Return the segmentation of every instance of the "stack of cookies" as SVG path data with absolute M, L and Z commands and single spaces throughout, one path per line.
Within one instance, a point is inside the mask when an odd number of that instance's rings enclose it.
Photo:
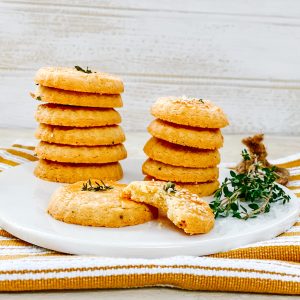
M 48 103 L 38 105 L 35 117 L 40 124 L 36 132 L 36 137 L 41 140 L 35 150 L 39 160 L 38 164 L 34 172 L 37 177 L 50 181 L 70 183 L 91 178 L 110 180 L 118 180 L 122 178 L 123 172 L 119 161 L 127 157 L 127 153 L 122 143 L 126 140 L 122 128 L 118 125 L 121 121 L 121 116 L 114 108 L 123 106 L 120 94 L 124 89 L 123 82 L 118 78 L 108 74 L 86 70 L 77 66 L 73 68 L 51 67 L 42 68 L 36 73 L 35 80 L 38 89 L 31 94 L 34 99 Z
M 151 112 L 153 116 L 157 118 L 149 125 L 148 130 L 153 137 L 145 144 L 144 151 L 148 157 L 142 168 L 147 180 L 155 179 L 165 181 L 171 181 L 183 187 L 200 196 L 207 196 L 212 194 L 218 188 L 219 184 L 218 180 L 219 172 L 218 165 L 220 161 L 220 155 L 218 150 L 223 144 L 223 138 L 220 129 L 228 125 L 228 121 L 226 116 L 222 110 L 209 101 L 200 99 L 181 97 L 166 97 L 164 98 L 159 98 L 152 107 Z

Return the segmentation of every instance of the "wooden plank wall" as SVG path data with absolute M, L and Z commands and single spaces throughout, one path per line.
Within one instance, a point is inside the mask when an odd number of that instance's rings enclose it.
M 212 99 L 224 109 L 230 118 L 231 126 L 226 129 L 226 133 L 238 133 L 262 131 L 266 133 L 300 135 L 300 54 L 300 1 L 294 0 L 184 0 L 138 0 L 88 1 L 74 0 L 8 1 L 0 0 L 0 127 L 34 127 L 33 113 L 36 103 L 28 97 L 28 92 L 34 88 L 32 81 L 34 73 L 39 67 L 48 65 L 87 66 L 120 75 L 124 79 L 126 86 L 124 97 L 125 106 L 121 111 L 124 120 L 123 125 L 128 130 L 144 130 L 151 119 L 149 108 L 156 97 L 164 95 L 185 95 Z

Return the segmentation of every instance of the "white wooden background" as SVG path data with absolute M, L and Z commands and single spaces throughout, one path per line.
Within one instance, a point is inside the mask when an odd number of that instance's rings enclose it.
M 0 0 L 0 127 L 36 127 L 32 114 L 36 104 L 27 94 L 33 87 L 32 80 L 34 73 L 39 67 L 48 65 L 87 66 L 120 75 L 124 79 L 126 90 L 124 97 L 125 106 L 121 111 L 124 120 L 123 125 L 128 130 L 144 130 L 151 119 L 149 108 L 156 97 L 164 95 L 185 95 L 212 99 L 222 107 L 229 116 L 232 125 L 226 129 L 226 133 L 239 133 L 261 131 L 268 133 L 300 135 L 300 1 L 296 0 L 116 0 L 109 1 L 53 0 L 34 1 L 30 0 L 8 1 Z

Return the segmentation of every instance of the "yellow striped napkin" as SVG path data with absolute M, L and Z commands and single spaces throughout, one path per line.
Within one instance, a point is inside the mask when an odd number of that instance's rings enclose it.
M 12 291 L 66 289 L 117 288 L 124 288 L 154 286 L 164 286 L 195 290 L 230 291 L 291 294 L 300 294 L 300 220 L 289 230 L 274 239 L 249 245 L 227 252 L 205 257 L 195 257 L 185 256 L 160 259 L 130 259 L 88 256 L 66 255 L 32 245 L 16 238 L 3 230 L 0 230 L 0 291 Z M 8 168 L 25 162 L 37 160 L 31 151 L 35 148 L 16 144 L 8 149 L 0 149 L 0 170 L 3 171 Z M 272 162 L 289 169 L 291 176 L 289 186 L 300 198 L 300 153 Z

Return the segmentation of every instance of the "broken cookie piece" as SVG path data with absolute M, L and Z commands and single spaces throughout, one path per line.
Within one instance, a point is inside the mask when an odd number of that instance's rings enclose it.
M 191 235 L 210 232 L 214 225 L 214 215 L 208 204 L 196 195 L 191 193 L 187 190 L 181 188 L 170 182 L 154 181 L 134 181 L 124 188 L 122 192 L 123 197 L 134 201 L 144 203 L 155 207 L 159 209 L 160 213 L 170 219 L 174 225 L 182 229 L 187 233 Z

